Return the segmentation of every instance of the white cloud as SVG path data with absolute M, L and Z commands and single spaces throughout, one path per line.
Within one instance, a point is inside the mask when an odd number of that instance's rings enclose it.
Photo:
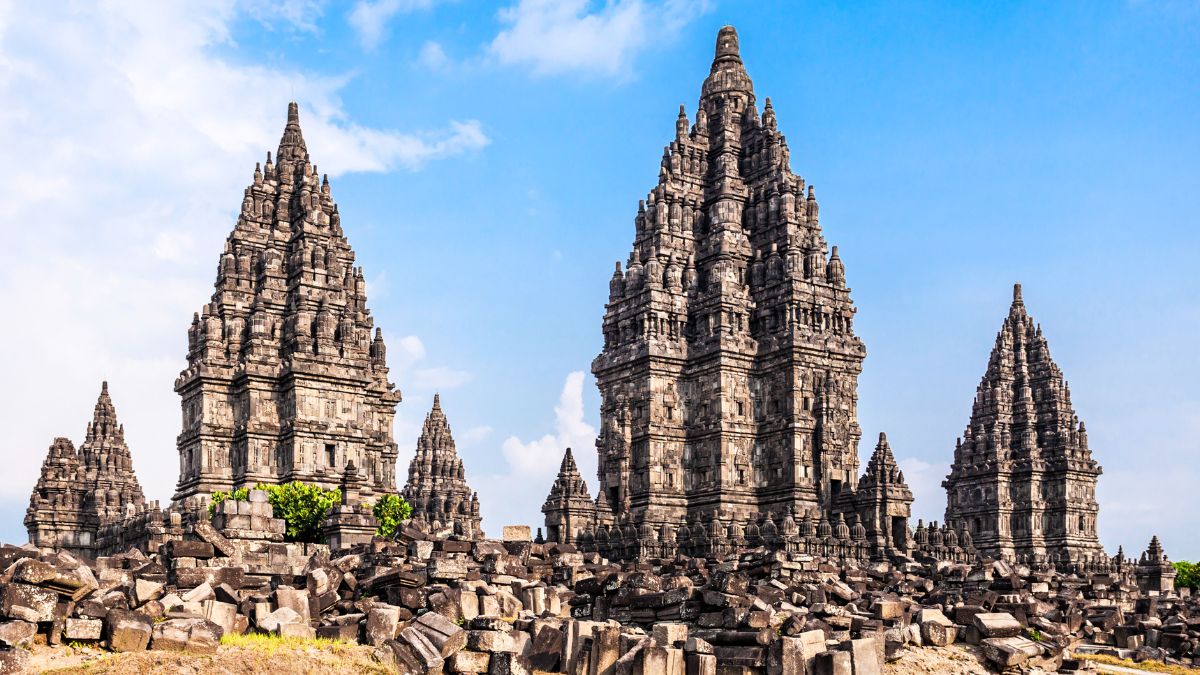
M 434 0 L 359 0 L 348 17 L 348 21 L 357 33 L 362 46 L 370 51 L 381 43 L 386 34 L 388 23 L 397 15 L 431 8 L 435 4 Z
M 58 434 L 80 440 L 103 378 L 108 377 L 141 480 L 152 498 L 169 499 L 177 474 L 178 398 L 170 392 L 183 362 L 189 318 L 211 295 L 216 261 L 256 162 L 277 144 L 292 91 L 301 102 L 302 125 L 313 158 L 327 174 L 421 167 L 424 163 L 478 149 L 488 142 L 477 121 L 452 122 L 440 131 L 412 134 L 365 127 L 351 121 L 338 94 L 348 80 L 281 66 L 246 65 L 220 55 L 236 51 L 228 27 L 249 9 L 233 3 L 24 4 L 19 11 L 0 1 L 0 143 L 10 160 L 0 165 L 0 228 L 7 244 L 0 250 L 0 314 L 8 318 L 0 339 L 6 381 L 21 384 L 0 389 L 0 407 L 21 421 L 0 442 L 0 454 L 8 459 L 8 477 L 0 483 L 0 497 L 27 498 L 48 444 Z M 425 356 L 420 339 L 387 337 L 397 363 L 413 363 Z M 313 20 L 313 3 L 300 3 L 287 21 Z M 354 222 L 345 222 L 353 241 Z
M 461 436 L 461 440 L 470 443 L 477 443 L 482 441 L 489 437 L 493 431 L 492 427 L 484 425 L 472 427 L 466 430 Z
M 567 374 L 554 411 L 554 431 L 526 442 L 515 436 L 510 436 L 501 444 L 501 453 L 509 466 L 503 473 L 482 476 L 471 481 L 480 496 L 485 531 L 496 531 L 505 524 L 528 524 L 536 527 L 541 524 L 539 509 L 556 475 L 566 448 L 572 448 L 578 465 L 591 490 L 595 491 L 596 459 L 595 445 L 596 429 L 585 420 L 583 397 L 585 375 L 581 370 Z
M 399 348 L 400 360 L 396 360 L 396 353 L 390 354 L 390 362 L 394 368 L 401 370 L 405 370 L 417 361 L 424 358 L 426 354 L 425 346 L 419 337 L 414 335 L 401 337 L 396 346 Z
M 514 474 L 530 478 L 553 478 L 566 448 L 570 447 L 584 451 L 595 444 L 596 430 L 584 420 L 582 392 L 584 373 L 580 370 L 567 375 L 558 403 L 555 407 L 555 433 L 546 435 L 526 443 L 514 435 L 505 440 L 501 450 Z
M 244 7 L 248 14 L 269 28 L 273 28 L 277 20 L 281 20 L 298 30 L 309 32 L 317 32 L 317 22 L 323 15 L 326 0 L 243 0 Z
M 418 56 L 418 64 L 435 71 L 445 71 L 450 67 L 451 63 L 442 46 L 437 41 L 426 41 L 423 45 Z
M 587 0 L 520 0 L 517 4 L 500 10 L 498 18 L 506 26 L 490 44 L 489 51 L 500 63 L 508 65 L 528 65 L 536 75 L 582 72 L 608 76 L 626 76 L 634 58 L 643 50 L 658 42 L 672 39 L 684 25 L 707 10 L 708 3 L 701 0 L 667 0 L 661 4 L 640 0 L 613 0 L 597 5 Z

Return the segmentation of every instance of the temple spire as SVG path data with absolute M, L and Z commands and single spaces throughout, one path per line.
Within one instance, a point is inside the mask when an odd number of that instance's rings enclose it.
M 305 161 L 308 155 L 299 120 L 298 104 L 294 101 L 289 103 L 288 108 L 287 120 L 276 155 L 277 161 L 282 161 L 286 159 L 294 161 Z
M 737 112 L 745 111 L 750 114 L 754 105 L 753 85 L 741 59 L 736 28 L 727 25 L 721 28 L 716 39 L 715 53 L 709 76 L 702 85 L 701 98 L 701 109 L 707 109 L 709 114 L 717 113 L 723 102 L 732 105 Z M 735 105 L 730 98 L 719 94 L 732 94 L 742 100 Z
M 415 454 L 410 464 L 408 478 L 401 494 L 413 507 L 412 517 L 429 527 L 453 529 L 454 533 L 469 538 L 482 537 L 477 498 L 466 482 L 463 463 L 457 452 L 448 421 L 441 407 L 440 394 L 435 394 L 432 407 L 424 423 Z
M 725 25 L 719 30 L 716 42 L 714 61 L 711 72 L 717 71 L 719 64 L 730 63 L 742 64 L 737 31 L 732 25 Z
M 1020 315 L 1025 313 L 1025 308 L 1023 300 L 1021 283 L 1015 283 L 1013 289 L 1013 297 L 1010 309 L 1010 316 Z

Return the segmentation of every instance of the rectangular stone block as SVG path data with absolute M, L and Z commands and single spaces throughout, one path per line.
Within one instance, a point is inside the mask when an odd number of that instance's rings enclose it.
M 506 542 L 528 542 L 532 541 L 531 527 L 527 525 L 507 525 L 502 528 L 502 540 Z
M 68 618 L 64 620 L 63 639 L 70 641 L 99 641 L 102 637 L 104 622 L 98 619 L 90 619 Z
M 813 674 L 816 675 L 853 675 L 852 666 L 852 657 L 850 652 L 842 651 L 827 651 L 818 654 L 815 660 Z
M 880 645 L 878 640 L 874 638 L 851 639 L 850 648 L 853 675 L 882 675 L 882 664 L 880 656 Z
M 205 560 L 214 557 L 214 546 L 206 541 L 186 540 L 172 540 L 163 545 L 162 552 L 169 557 L 188 557 Z
M 53 620 L 58 600 L 58 594 L 51 590 L 27 584 L 14 582 L 0 586 L 0 616 L 35 623 Z
M 131 611 L 114 609 L 109 611 L 105 619 L 105 630 L 110 650 L 118 652 L 141 651 L 145 650 L 149 643 L 152 630 L 152 622 L 146 615 Z
M 973 618 L 973 624 L 984 638 L 1001 638 L 1019 636 L 1022 631 L 1022 626 L 1011 614 L 1004 612 L 996 613 L 978 613 Z

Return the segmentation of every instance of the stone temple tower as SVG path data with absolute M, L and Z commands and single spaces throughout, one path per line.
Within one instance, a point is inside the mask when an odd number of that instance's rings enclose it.
M 829 248 L 823 236 L 814 188 L 790 170 L 788 147 L 769 98 L 761 109 L 740 54 L 736 29 L 726 25 L 718 34 L 714 59 L 693 121 L 681 105 L 673 138 L 664 150 L 657 183 L 637 209 L 633 247 L 626 264 L 617 263 L 603 320 L 604 348 L 591 365 L 602 397 L 599 455 L 599 498 L 619 519 L 652 528 L 719 519 L 743 521 L 770 513 L 774 516 L 831 513 L 841 493 L 856 487 L 858 464 L 857 382 L 866 349 L 853 330 L 854 307 L 837 247 Z
M 977 389 L 971 416 L 963 436 L 956 444 L 951 472 L 943 483 L 947 491 L 946 521 L 956 529 L 968 529 L 979 552 L 993 557 L 1071 563 L 1104 555 L 1097 533 L 1096 482 L 1102 470 L 1089 451 L 1086 429 L 1073 409 L 1069 389 L 1061 371 L 1051 357 L 1046 338 L 1025 309 L 1020 284 L 1016 284 L 1010 309 L 1001 327 L 985 373 Z
M 458 455 L 447 418 L 442 409 L 439 395 L 435 394 L 432 409 L 426 418 L 417 445 L 416 453 L 410 463 L 407 483 L 400 494 L 413 507 L 412 518 L 437 529 L 452 528 L 456 534 L 473 539 L 482 537 L 479 500 L 466 482 L 463 462 Z
M 96 552 L 99 531 L 147 508 L 146 498 L 133 469 L 130 451 L 108 390 L 108 383 L 104 382 L 83 442 L 77 450 L 68 438 L 56 438 L 43 464 L 41 474 L 32 494 L 25 521 L 31 542 L 40 547 L 62 548 L 74 553 L 90 556 Z
M 252 182 L 245 190 L 241 211 L 219 261 L 213 297 L 193 319 L 188 335 L 187 365 L 174 386 L 182 399 L 183 429 L 179 436 L 180 476 L 174 499 L 178 502 L 219 490 L 297 480 L 338 488 L 343 468 L 352 461 L 362 474 L 362 495 L 394 491 L 397 450 L 391 430 L 400 392 L 389 382 L 384 341 L 366 304 L 364 274 L 345 235 L 328 181 L 311 162 L 300 127 L 297 104 L 291 103 L 276 155 L 255 168 Z

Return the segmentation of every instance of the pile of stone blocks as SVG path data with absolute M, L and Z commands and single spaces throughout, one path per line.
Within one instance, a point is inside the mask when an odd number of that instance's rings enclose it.
M 1059 670 L 1073 650 L 1200 666 L 1200 602 L 1185 595 L 1141 590 L 1128 570 L 1089 574 L 1067 574 L 998 562 L 959 563 L 902 561 L 850 564 L 780 551 L 752 550 L 720 558 L 678 557 L 615 563 L 567 545 L 533 543 L 528 528 L 505 528 L 503 540 L 465 541 L 405 526 L 397 536 L 339 550 L 238 535 L 278 529 L 271 518 L 245 528 L 231 526 L 228 517 L 197 524 L 185 539 L 166 542 L 153 556 L 134 551 L 90 562 L 33 547 L 0 547 L 0 673 L 21 669 L 28 643 L 88 642 L 116 651 L 153 649 L 213 652 L 223 635 L 255 632 L 302 638 L 317 637 L 371 645 L 378 660 L 404 673 L 663 673 L 674 675 L 777 673 L 873 674 L 909 649 L 965 643 L 975 645 L 994 668 Z

